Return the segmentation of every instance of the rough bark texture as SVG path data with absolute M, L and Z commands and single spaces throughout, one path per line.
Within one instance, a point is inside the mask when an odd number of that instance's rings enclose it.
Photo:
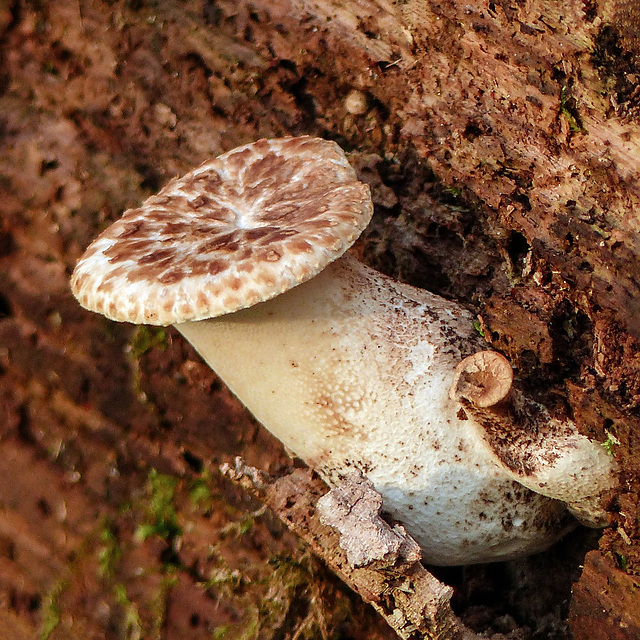
M 233 467 L 226 465 L 223 472 L 269 507 L 323 559 L 348 584 L 378 611 L 403 640 L 477 640 L 478 636 L 462 625 L 452 612 L 450 602 L 453 590 L 435 579 L 419 562 L 420 553 L 414 553 L 418 545 L 402 531 L 408 554 L 398 553 L 399 549 L 387 540 L 377 545 L 371 545 L 370 528 L 392 532 L 391 527 L 378 517 L 379 503 L 375 506 L 364 520 L 368 523 L 356 533 L 346 508 L 342 514 L 325 504 L 333 517 L 331 527 L 324 522 L 324 517 L 318 513 L 321 501 L 332 497 L 333 493 L 354 492 L 359 494 L 356 501 L 363 501 L 362 483 L 348 483 L 327 493 L 325 484 L 308 470 L 299 470 L 275 480 L 237 459 Z M 369 488 L 369 500 L 381 497 Z M 387 547 L 383 558 L 379 554 L 382 547 Z M 353 503 L 348 497 L 344 502 Z
M 377 213 L 359 248 L 364 259 L 387 273 L 474 306 L 486 337 L 508 356 L 528 390 L 548 402 L 566 405 L 584 432 L 607 445 L 623 467 L 621 490 L 611 499 L 611 526 L 599 537 L 583 529 L 542 556 L 518 563 L 437 572 L 437 577 L 456 588 L 451 606 L 469 628 L 516 638 L 565 638 L 572 580 L 576 581 L 569 620 L 575 637 L 636 638 L 640 617 L 637 583 L 640 566 L 638 479 L 640 471 L 640 217 L 640 128 L 638 4 L 630 0 L 545 2 L 264 0 L 18 2 L 0 2 L 0 447 L 0 622 L 18 637 L 84 638 L 151 637 L 392 637 L 386 627 L 268 516 L 236 491 L 208 468 L 237 456 L 276 475 L 291 464 L 279 445 L 251 419 L 176 333 L 116 325 L 81 310 L 68 292 L 68 277 L 77 258 L 97 232 L 174 176 L 227 149 L 263 136 L 310 133 L 339 141 L 372 189 Z

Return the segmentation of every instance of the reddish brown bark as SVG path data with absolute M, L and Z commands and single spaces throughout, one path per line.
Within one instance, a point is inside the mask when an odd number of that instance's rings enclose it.
M 290 463 L 280 448 L 242 409 L 175 333 L 141 333 L 83 312 L 69 294 L 68 277 L 76 259 L 96 233 L 173 176 L 218 153 L 261 136 L 308 133 L 335 139 L 349 151 L 361 177 L 371 185 L 377 214 L 359 248 L 366 261 L 401 278 L 477 308 L 486 337 L 509 357 L 527 388 L 548 402 L 566 403 L 585 433 L 610 444 L 623 469 L 623 483 L 611 506 L 612 527 L 605 531 L 574 591 L 571 625 L 577 638 L 592 627 L 584 612 L 596 601 L 605 611 L 596 624 L 630 639 L 639 625 L 634 583 L 640 566 L 638 484 L 640 452 L 639 205 L 638 13 L 635 1 L 426 2 L 267 0 L 171 3 L 118 2 L 24 3 L 15 1 L 0 6 L 1 59 L 0 82 L 0 441 L 3 453 L 0 492 L 0 596 L 18 633 L 27 634 L 60 609 L 53 637 L 117 637 L 133 609 L 114 595 L 114 584 L 124 584 L 148 634 L 158 624 L 166 637 L 210 637 L 213 628 L 229 625 L 229 637 L 253 623 L 247 611 L 265 596 L 256 586 L 271 570 L 265 563 L 272 555 L 296 557 L 296 586 L 278 591 L 285 608 L 259 617 L 261 627 L 292 635 L 303 625 L 347 625 L 336 609 L 315 607 L 324 594 L 338 593 L 353 611 L 348 634 L 385 638 L 375 618 L 297 551 L 294 539 L 260 517 L 246 544 L 221 545 L 228 577 L 236 570 L 253 581 L 213 592 L 197 587 L 207 572 L 222 569 L 207 553 L 243 502 L 222 480 L 213 481 L 214 506 L 193 516 L 186 496 L 208 462 L 230 461 L 236 454 L 275 473 Z M 562 637 L 566 605 L 551 606 L 567 600 L 591 539 L 584 530 L 547 555 L 527 562 L 438 576 L 457 587 L 453 608 L 474 629 Z M 194 528 L 183 534 L 177 581 L 166 573 L 173 538 L 134 543 L 133 533 L 144 518 L 150 468 L 180 478 L 175 499 L 180 522 Z M 95 558 L 106 526 L 125 549 L 113 577 L 98 577 Z M 303 571 L 313 575 L 309 592 L 298 585 Z M 605 593 L 598 586 L 605 577 L 614 586 Z M 166 609 L 151 613 L 155 595 Z M 510 578 L 506 594 L 496 584 Z

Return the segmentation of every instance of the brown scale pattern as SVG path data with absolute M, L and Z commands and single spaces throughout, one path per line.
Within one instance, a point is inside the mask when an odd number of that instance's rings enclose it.
M 335 143 L 308 136 L 260 141 L 228 152 L 173 181 L 139 207 L 128 211 L 92 243 L 78 263 L 72 279 L 72 290 L 83 306 L 116 319 L 139 323 L 168 324 L 221 315 L 270 298 L 312 277 L 353 243 L 372 217 L 372 207 L 368 187 L 358 181 L 343 152 Z

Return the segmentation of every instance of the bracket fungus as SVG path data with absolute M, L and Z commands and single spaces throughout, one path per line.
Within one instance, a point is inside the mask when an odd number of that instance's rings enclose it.
M 261 423 L 334 486 L 355 471 L 364 473 L 384 499 L 384 510 L 401 523 L 421 546 L 425 562 L 450 565 L 502 560 L 542 551 L 576 524 L 566 507 L 588 525 L 602 525 L 601 495 L 615 485 L 615 461 L 598 445 L 579 433 L 571 420 L 555 417 L 513 386 L 511 367 L 505 358 L 491 351 L 473 328 L 473 316 L 460 305 L 379 274 L 346 252 L 371 219 L 373 208 L 367 186 L 360 183 L 341 149 L 332 142 L 306 136 L 259 141 L 228 152 L 171 182 L 137 209 L 128 211 L 92 243 L 73 271 L 72 290 L 82 305 L 120 322 L 174 324 Z

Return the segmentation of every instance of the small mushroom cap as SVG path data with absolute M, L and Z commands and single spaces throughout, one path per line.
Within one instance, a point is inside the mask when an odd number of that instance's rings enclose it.
M 84 307 L 118 321 L 164 325 L 219 316 L 271 298 L 311 278 L 350 247 L 370 221 L 373 211 L 369 188 L 358 180 L 339 145 L 322 139 L 304 136 L 258 141 L 227 152 L 166 185 L 158 194 L 147 199 L 140 208 L 129 210 L 94 241 L 77 263 L 71 282 L 72 291 Z
M 457 366 L 450 392 L 450 397 L 455 400 L 466 399 L 477 407 L 482 408 L 490 407 L 499 403 L 507 396 L 511 388 L 513 380 L 513 371 L 510 363 L 503 355 L 497 352 L 488 350 L 478 352 L 462 360 Z

